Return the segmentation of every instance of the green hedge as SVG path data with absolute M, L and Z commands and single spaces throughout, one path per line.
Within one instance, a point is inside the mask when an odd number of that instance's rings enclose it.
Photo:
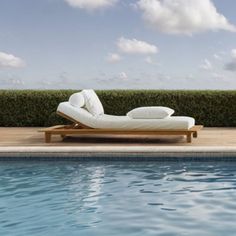
M 96 91 L 104 106 L 105 111 L 107 114 L 124 115 L 130 110 L 136 107 L 145 106 L 167 106 L 173 108 L 175 111 L 175 115 L 180 115 L 191 116 L 196 119 L 196 123 L 211 127 L 215 126 L 216 127 L 232 127 L 236 126 L 236 91 L 176 91 L 142 90 L 111 90 L 107 91 Z M 66 121 L 59 117 L 55 112 L 57 107 L 60 102 L 68 100 L 69 96 L 76 91 L 69 90 L 45 91 L 25 90 L 27 91 L 0 90 L 0 126 L 10 127 L 29 126 L 35 126 L 39 127 L 65 123 Z

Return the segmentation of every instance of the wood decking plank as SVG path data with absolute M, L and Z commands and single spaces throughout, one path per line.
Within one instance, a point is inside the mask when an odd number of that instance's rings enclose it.
M 221 146 L 234 147 L 236 146 L 236 128 L 232 127 L 211 127 L 213 128 L 204 127 L 199 134 L 199 138 L 194 140 L 194 142 L 190 143 L 186 143 L 184 139 L 180 136 L 155 136 L 143 135 L 141 139 L 139 136 L 126 135 L 83 135 L 76 137 L 71 138 L 67 137 L 63 143 L 60 135 L 56 135 L 53 138 L 51 143 L 44 143 L 44 134 L 37 132 L 40 127 L 0 127 L 0 147 L 7 146 L 52 146 L 91 146 L 91 148 L 94 146 L 151 146 L 187 146 L 202 146 L 217 147 Z

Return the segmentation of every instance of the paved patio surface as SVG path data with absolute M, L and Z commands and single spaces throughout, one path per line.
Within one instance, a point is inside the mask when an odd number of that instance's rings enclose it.
M 52 136 L 52 142 L 47 145 L 44 141 L 44 134 L 37 131 L 41 128 L 6 128 L 0 127 L 0 146 L 78 146 L 84 147 L 88 146 L 132 146 L 193 146 L 191 147 L 200 146 L 227 146 L 236 147 L 236 128 L 205 128 L 199 132 L 199 136 L 197 139 L 193 139 L 192 143 L 186 143 L 186 139 L 181 136 L 170 136 L 172 137 L 164 136 L 151 137 L 145 136 L 140 137 L 128 136 L 110 136 L 100 135 L 95 138 L 89 135 L 81 137 L 67 137 L 64 141 L 58 136 Z
M 128 136 L 97 136 L 95 139 L 93 136 L 69 137 L 62 141 L 61 136 L 52 136 L 52 143 L 44 143 L 44 133 L 38 132 L 39 128 L 0 128 L 0 158 L 10 157 L 19 158 L 25 157 L 28 158 L 37 157 L 46 158 L 65 159 L 74 158 L 80 160 L 101 158 L 107 160 L 147 160 L 156 160 L 156 158 L 168 158 L 169 161 L 173 158 L 196 158 L 200 157 L 214 158 L 232 158 L 236 160 L 236 128 L 205 128 L 200 132 L 197 139 L 193 139 L 192 143 L 187 143 L 185 138 L 181 136 L 162 136 L 152 137 L 144 136 L 140 137 Z

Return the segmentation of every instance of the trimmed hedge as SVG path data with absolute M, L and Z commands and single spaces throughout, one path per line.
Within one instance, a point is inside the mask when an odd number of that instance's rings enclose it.
M 105 90 L 103 91 L 96 91 L 103 104 L 106 113 L 116 115 L 124 115 L 130 110 L 136 107 L 145 106 L 167 106 L 173 108 L 175 111 L 175 115 L 180 115 L 191 116 L 195 118 L 197 124 L 202 124 L 209 127 L 236 127 L 236 91 L 176 91 L 166 90 L 162 91 L 156 90 Z M 68 122 L 58 116 L 55 111 L 60 102 L 68 100 L 69 96 L 76 91 L 70 90 L 47 90 L 43 91 L 29 90 L 19 91 L 21 90 L 0 90 L 0 126 L 10 127 L 31 126 L 39 127 L 48 126 L 56 124 L 60 124 Z

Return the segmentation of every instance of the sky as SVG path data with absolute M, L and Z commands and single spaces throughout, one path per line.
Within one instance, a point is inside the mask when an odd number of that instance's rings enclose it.
M 87 88 L 98 89 L 211 89 L 229 90 L 236 89 L 236 0 L 230 0 L 92 0 L 0 0 L 0 89 L 83 89 Z

